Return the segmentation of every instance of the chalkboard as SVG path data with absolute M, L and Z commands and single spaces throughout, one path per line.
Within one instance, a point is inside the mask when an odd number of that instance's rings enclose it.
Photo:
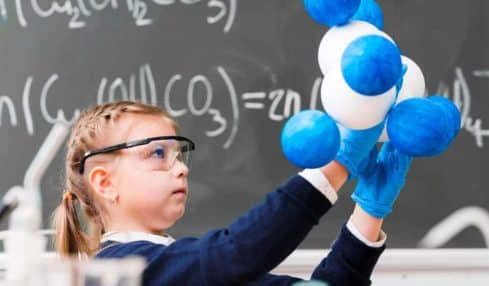
M 279 135 L 286 120 L 300 109 L 321 108 L 318 89 L 321 79 L 316 57 L 318 45 L 327 28 L 313 21 L 304 10 L 302 1 L 216 0 L 104 0 L 10 1 L 0 0 L 0 159 L 1 163 L 0 189 L 4 193 L 12 186 L 21 184 L 26 169 L 58 116 L 71 122 L 77 110 L 96 103 L 120 99 L 134 99 L 163 107 L 181 123 L 183 134 L 193 139 L 197 146 L 190 177 L 190 200 L 185 217 L 169 232 L 177 237 L 200 235 L 210 228 L 224 226 L 255 204 L 298 169 L 285 160 L 280 150 Z M 415 160 L 405 188 L 385 226 L 390 247 L 416 247 L 425 234 L 436 224 L 457 210 L 469 206 L 479 207 L 483 214 L 489 207 L 487 166 L 489 161 L 489 130 L 487 126 L 489 101 L 489 2 L 485 0 L 402 0 L 394 1 L 380 0 L 385 17 L 385 30 L 397 43 L 404 54 L 418 63 L 425 75 L 429 93 L 446 95 L 459 106 L 463 115 L 463 128 L 450 149 L 440 156 Z M 327 248 L 353 208 L 349 195 L 354 185 L 350 183 L 341 191 L 339 201 L 302 244 L 301 248 Z M 58 204 L 62 190 L 64 150 L 60 150 L 42 181 L 44 224 L 48 225 L 49 215 Z M 480 228 L 469 227 L 444 245 L 450 247 L 486 247 Z

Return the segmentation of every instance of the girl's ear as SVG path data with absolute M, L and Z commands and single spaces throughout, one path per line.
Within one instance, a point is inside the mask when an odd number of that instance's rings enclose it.
M 92 189 L 97 196 L 105 200 L 110 203 L 114 203 L 118 198 L 118 193 L 111 179 L 110 173 L 105 167 L 101 166 L 96 166 L 89 172 L 88 177 L 88 181 Z

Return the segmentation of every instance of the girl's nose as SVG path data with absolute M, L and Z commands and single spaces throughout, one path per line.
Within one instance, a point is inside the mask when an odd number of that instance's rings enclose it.
M 172 169 L 172 172 L 178 177 L 187 177 L 189 172 L 189 168 L 183 162 L 179 160 L 176 160 Z

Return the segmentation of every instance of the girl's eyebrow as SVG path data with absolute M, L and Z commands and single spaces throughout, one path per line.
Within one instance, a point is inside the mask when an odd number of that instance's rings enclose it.
M 168 143 L 170 142 L 160 141 L 151 141 L 150 143 L 140 146 L 142 148 L 139 150 L 145 150 L 157 147 L 161 147 L 166 148 L 173 147 Z
M 146 151 L 154 146 L 154 141 L 153 141 L 146 144 L 144 144 L 132 147 L 133 148 L 127 148 L 120 150 L 122 151 L 132 153 L 138 153 L 142 151 Z
M 147 144 L 146 144 L 139 146 L 142 149 L 152 148 L 152 147 L 161 145 L 163 144 L 158 144 L 157 142 L 153 141 L 151 142 L 150 142 Z

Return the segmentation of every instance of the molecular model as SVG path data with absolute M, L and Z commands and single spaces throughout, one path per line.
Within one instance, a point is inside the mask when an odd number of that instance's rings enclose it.
M 281 138 L 282 151 L 289 161 L 300 168 L 316 168 L 324 165 L 335 158 L 340 145 L 340 133 L 337 126 L 354 130 L 364 130 L 383 124 L 384 128 L 378 142 L 390 141 L 400 152 L 414 157 L 427 156 L 434 156 L 446 150 L 457 134 L 461 126 L 460 111 L 450 100 L 440 96 L 426 96 L 425 80 L 421 69 L 413 60 L 403 55 L 393 39 L 383 31 L 383 13 L 376 0 L 304 0 L 304 6 L 311 17 L 320 24 L 330 27 L 321 40 L 318 51 L 318 63 L 323 76 L 321 88 L 321 100 L 324 111 L 314 110 L 301 111 L 289 119 L 283 127 Z

